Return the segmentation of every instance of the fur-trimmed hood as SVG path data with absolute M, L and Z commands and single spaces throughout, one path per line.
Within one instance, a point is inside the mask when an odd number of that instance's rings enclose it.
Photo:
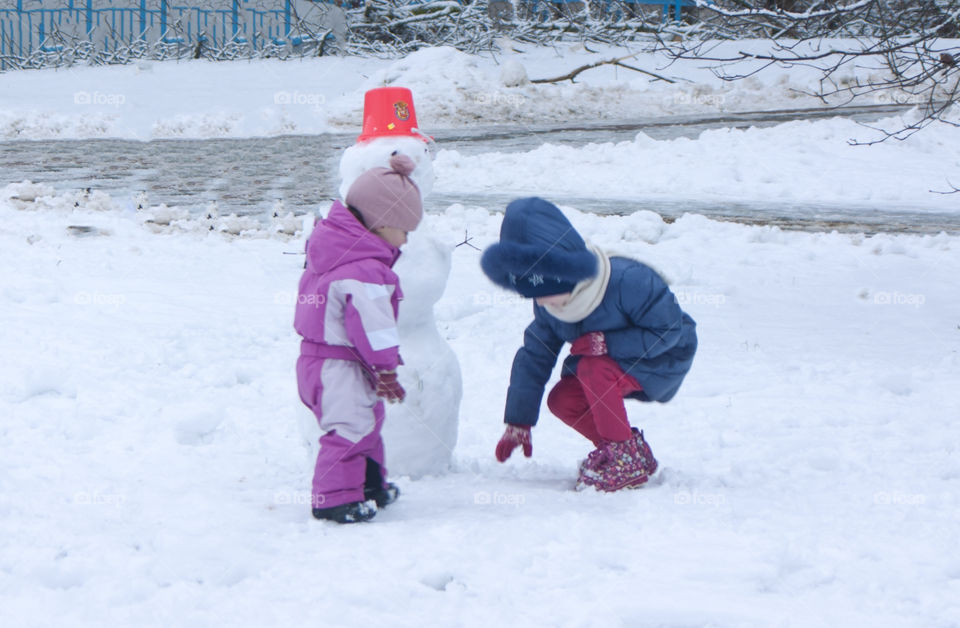
M 598 273 L 598 260 L 569 221 L 555 205 L 538 197 L 516 199 L 507 206 L 500 232 L 500 241 L 485 249 L 481 262 L 482 269 L 495 284 L 518 293 L 528 298 L 573 292 L 577 283 Z

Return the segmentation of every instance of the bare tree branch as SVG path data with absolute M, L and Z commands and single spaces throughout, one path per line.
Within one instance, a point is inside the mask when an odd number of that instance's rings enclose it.
M 569 80 L 573 83 L 576 77 L 584 71 L 606 65 L 613 65 L 639 72 L 670 83 L 675 83 L 676 81 L 661 75 L 622 63 L 626 59 L 636 58 L 637 54 L 633 54 L 618 58 L 599 61 L 581 66 L 564 75 L 558 77 L 542 79 L 531 79 L 530 83 L 538 84 L 549 83 L 557 83 Z

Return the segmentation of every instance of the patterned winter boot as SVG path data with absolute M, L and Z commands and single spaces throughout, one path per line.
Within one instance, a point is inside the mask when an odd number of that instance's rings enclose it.
M 634 427 L 632 430 L 640 451 L 644 458 L 644 467 L 649 477 L 653 477 L 658 468 L 658 463 L 652 453 L 652 451 L 645 439 L 642 431 Z
M 611 441 L 601 441 L 597 448 L 590 452 L 587 457 L 580 464 L 578 474 L 578 486 L 582 484 L 587 472 L 595 473 L 608 459 L 608 449 Z
M 602 440 L 594 450 L 588 454 L 588 457 L 581 462 L 576 487 L 577 490 L 582 490 L 588 487 L 596 487 L 598 482 L 602 476 L 602 469 L 613 460 L 613 447 L 616 443 L 612 441 Z
M 626 488 L 638 488 L 648 481 L 649 475 L 646 469 L 647 463 L 636 438 L 631 438 L 625 441 L 606 443 L 602 450 L 603 462 L 595 469 L 585 469 L 580 478 L 581 483 L 586 486 L 592 486 L 598 490 L 606 492 L 612 492 Z
M 597 487 L 597 481 L 602 477 L 601 470 L 614 456 L 610 447 L 616 443 L 609 441 L 602 441 L 598 448 L 591 452 L 588 456 L 580 465 L 577 484 L 577 489 L 581 490 L 589 486 Z M 648 479 L 654 475 L 658 469 L 658 464 L 649 445 L 644 438 L 643 431 L 631 427 L 638 452 L 642 459 L 641 465 L 646 474 Z M 642 485 L 646 480 L 636 485 Z

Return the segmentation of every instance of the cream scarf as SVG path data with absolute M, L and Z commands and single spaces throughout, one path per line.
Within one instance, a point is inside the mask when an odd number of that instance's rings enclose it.
M 598 273 L 594 277 L 586 279 L 577 283 L 567 304 L 561 307 L 546 305 L 544 307 L 550 315 L 564 322 L 575 323 L 583 320 L 587 317 L 599 306 L 602 301 L 609 283 L 611 270 L 609 256 L 603 251 L 591 243 L 587 243 L 587 248 L 597 257 L 598 265 Z

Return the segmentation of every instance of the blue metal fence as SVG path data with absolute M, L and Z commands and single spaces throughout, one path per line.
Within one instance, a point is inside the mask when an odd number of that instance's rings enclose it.
M 231 45 L 243 47 L 252 52 L 261 53 L 269 46 L 292 48 L 316 42 L 316 32 L 324 30 L 316 21 L 308 28 L 300 18 L 322 14 L 318 7 L 358 6 L 362 0 L 208 0 L 207 6 L 178 5 L 166 0 L 0 0 L 0 70 L 16 67 L 37 67 L 28 61 L 39 55 L 75 54 L 78 46 L 86 45 L 92 53 L 104 55 L 141 45 L 186 47 L 187 53 L 198 46 L 219 50 Z M 602 14 L 618 19 L 632 5 L 660 5 L 664 21 L 673 13 L 674 19 L 680 19 L 682 8 L 696 6 L 695 0 L 590 0 L 590 4 Z M 584 0 L 513 0 L 529 18 L 548 20 L 565 5 Z
M 22 0 L 17 0 L 16 7 L 0 8 L 0 69 L 5 69 L 11 58 L 25 59 L 38 52 L 53 53 L 83 41 L 89 41 L 97 51 L 108 53 L 118 48 L 144 43 L 181 44 L 194 47 L 198 42 L 216 48 L 232 42 L 262 50 L 265 45 L 300 45 L 311 38 L 296 30 L 294 21 L 293 0 L 276 0 L 270 3 L 277 8 L 257 8 L 246 5 L 248 0 L 232 0 L 223 3 L 229 8 L 217 8 L 175 5 L 165 0 L 155 0 L 149 8 L 145 0 L 140 0 L 139 6 L 102 6 L 103 0 L 67 0 L 56 8 L 25 8 Z

